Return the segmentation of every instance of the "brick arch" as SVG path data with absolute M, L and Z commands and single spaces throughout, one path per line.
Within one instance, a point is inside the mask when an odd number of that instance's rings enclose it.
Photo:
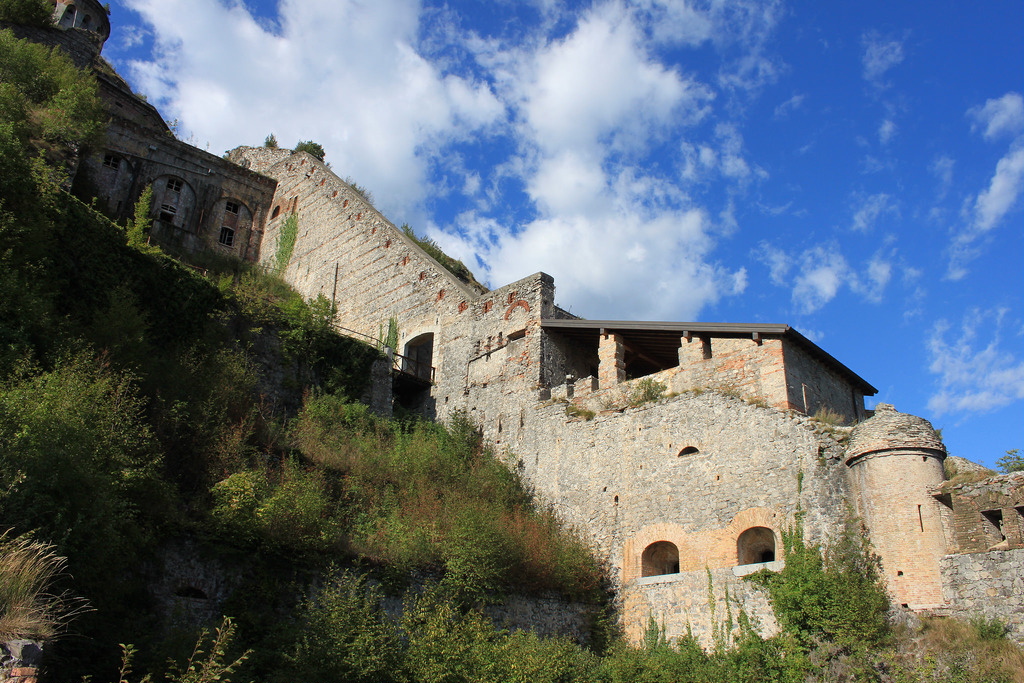
M 504 315 L 504 320 L 509 320 L 512 313 L 518 307 L 524 308 L 527 313 L 531 311 L 529 304 L 524 300 L 520 299 L 511 304 Z
M 623 557 L 622 576 L 625 583 L 643 576 L 643 553 L 655 543 L 666 542 L 674 545 L 678 553 L 678 571 L 683 572 L 701 569 L 705 566 L 706 558 L 701 550 L 701 544 L 683 529 L 681 525 L 669 523 L 659 523 L 644 527 L 626 541 L 623 547 Z
M 774 537 L 774 550 L 776 558 L 782 558 L 784 551 L 781 535 L 781 531 L 785 518 L 780 512 L 765 507 L 754 507 L 739 512 L 726 527 L 723 531 L 718 550 L 727 566 L 737 566 L 740 562 L 738 547 L 738 541 L 741 535 L 751 529 L 760 527 L 770 530 Z

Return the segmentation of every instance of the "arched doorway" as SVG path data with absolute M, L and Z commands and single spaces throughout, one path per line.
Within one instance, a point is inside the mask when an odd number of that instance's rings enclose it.
M 408 373 L 428 381 L 432 381 L 432 365 L 433 333 L 424 333 L 410 340 L 405 346 L 403 370 Z
M 659 541 L 649 545 L 642 553 L 642 577 L 679 573 L 679 555 L 677 547 L 673 543 L 666 541 Z
M 775 533 L 768 527 L 752 527 L 743 532 L 737 540 L 737 556 L 739 565 L 744 565 L 771 562 L 776 559 Z

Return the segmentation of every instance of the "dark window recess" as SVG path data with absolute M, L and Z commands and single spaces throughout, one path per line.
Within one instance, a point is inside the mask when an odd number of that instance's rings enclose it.
M 679 457 L 684 456 L 698 454 L 700 450 L 693 446 L 687 446 L 681 450 L 678 454 Z
M 219 244 L 229 247 L 233 246 L 235 231 L 228 227 L 225 226 L 221 228 L 219 239 Z
M 175 178 L 170 178 L 167 182 L 167 190 L 171 191 L 179 194 L 183 186 L 183 181 L 179 179 Z
M 177 209 L 175 206 L 167 204 L 163 204 L 160 209 L 159 216 L 159 220 L 166 222 L 173 222 L 177 213 Z
M 752 527 L 741 534 L 737 541 L 737 549 L 738 565 L 744 565 L 771 562 L 775 560 L 775 538 L 774 533 L 771 529 L 764 527 Z
M 106 154 L 103 161 L 103 166 L 117 170 L 119 168 L 120 162 L 119 158 L 112 154 Z
M 673 543 L 666 541 L 658 541 L 648 546 L 643 552 L 641 558 L 641 575 L 645 577 L 672 574 L 678 574 L 680 565 L 678 549 Z
M 1003 518 L 1001 509 L 994 509 L 981 512 L 984 521 L 988 523 L 986 526 L 986 535 L 997 543 L 1007 539 L 1002 529 Z
M 272 211 L 271 218 L 272 219 L 277 218 L 281 211 L 281 207 L 279 206 L 275 206 Z
M 228 201 L 225 206 L 225 212 L 237 215 L 239 212 L 239 204 L 234 202 Z

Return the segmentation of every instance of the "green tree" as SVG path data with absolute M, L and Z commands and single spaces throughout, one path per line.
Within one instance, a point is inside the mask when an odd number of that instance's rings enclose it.
M 997 466 L 1002 473 L 1008 473 L 1024 471 L 1024 456 L 1020 456 L 1020 449 L 1015 448 L 1006 451 L 1006 455 L 1001 458 L 997 461 Z
M 266 136 L 263 146 L 266 148 L 277 149 L 279 145 L 276 137 L 274 133 L 270 133 L 270 134 Z
M 146 233 L 150 225 L 150 215 L 153 192 L 151 186 L 147 186 L 136 203 L 134 211 L 134 217 L 127 230 L 128 244 L 133 247 L 141 249 L 148 246 L 147 241 Z
M 307 141 L 299 141 L 294 148 L 293 151 L 300 152 L 300 151 L 309 153 L 323 163 L 326 154 L 324 148 L 318 143 L 311 140 Z
M 0 0 L 0 20 L 18 24 L 42 27 L 52 26 L 52 9 L 42 0 Z

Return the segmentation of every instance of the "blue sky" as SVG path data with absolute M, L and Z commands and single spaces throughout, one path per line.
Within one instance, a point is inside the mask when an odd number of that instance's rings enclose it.
M 789 323 L 880 389 L 875 399 L 927 418 L 942 429 L 950 453 L 992 465 L 1007 449 L 1024 447 L 1024 101 L 1024 5 L 1019 0 L 899 2 L 616 0 L 594 2 L 353 0 L 114 0 L 106 57 L 178 127 L 179 137 L 218 154 L 239 144 L 260 144 L 271 131 L 284 146 L 309 138 L 322 143 L 335 172 L 369 188 L 384 215 L 433 238 L 495 288 L 542 269 L 555 277 L 559 305 L 587 318 Z

